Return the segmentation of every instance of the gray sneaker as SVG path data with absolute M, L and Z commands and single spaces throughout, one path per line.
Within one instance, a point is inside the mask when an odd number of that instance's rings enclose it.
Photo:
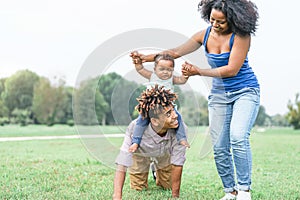
M 234 195 L 230 193 L 226 193 L 224 197 L 219 200 L 235 200 L 236 199 L 236 195 Z
M 240 200 L 251 200 L 251 193 L 250 192 L 242 191 L 238 191 L 237 198 L 235 199 Z
M 152 171 L 153 178 L 156 182 L 156 171 L 155 166 L 153 162 L 150 163 L 151 172 Z

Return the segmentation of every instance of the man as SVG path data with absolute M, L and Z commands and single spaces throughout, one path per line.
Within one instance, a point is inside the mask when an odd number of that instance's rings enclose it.
M 130 153 L 128 149 L 131 144 L 132 138 L 131 140 L 136 121 L 131 122 L 127 129 L 125 137 L 118 156 L 116 160 L 117 167 L 114 182 L 114 190 L 113 199 L 118 200 L 122 199 L 122 191 L 125 179 L 127 167 L 130 167 L 130 185 L 132 189 L 141 190 L 148 187 L 148 175 L 150 163 L 154 160 L 156 171 L 156 185 L 160 186 L 165 189 L 172 189 L 172 197 L 179 198 L 182 170 L 185 159 L 185 155 L 186 147 L 178 143 L 175 130 L 178 126 L 177 114 L 174 109 L 173 103 L 177 98 L 176 94 L 164 89 L 163 86 L 160 87 L 156 86 L 143 92 L 138 100 L 139 102 L 137 109 L 142 116 L 150 118 L 150 122 L 144 133 L 139 148 L 134 153 Z

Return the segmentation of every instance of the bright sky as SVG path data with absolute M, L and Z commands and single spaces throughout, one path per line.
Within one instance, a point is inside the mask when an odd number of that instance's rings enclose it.
M 188 37 L 208 25 L 201 20 L 197 7 L 198 1 L 190 1 L 154 0 L 150 1 L 136 0 L 111 0 L 107 1 L 91 0 L 13 0 L 7 1 L 1 0 L 0 13 L 1 36 L 0 41 L 0 78 L 7 77 L 22 69 L 28 69 L 40 75 L 53 79 L 53 77 L 61 77 L 65 79 L 68 85 L 74 86 L 82 65 L 93 51 L 102 44 L 113 37 L 128 31 L 145 28 L 154 28 L 170 30 Z M 252 39 L 252 43 L 249 55 L 250 64 L 258 77 L 261 85 L 261 102 L 269 115 L 284 114 L 288 111 L 286 106 L 289 99 L 294 100 L 295 94 L 300 91 L 299 76 L 300 69 L 299 52 L 300 41 L 298 37 L 297 19 L 300 5 L 299 1 L 289 0 L 284 1 L 274 0 L 262 1 L 254 0 L 259 10 L 260 15 L 258 31 Z M 194 78 L 190 85 L 196 87 L 200 79 Z M 133 68 L 129 59 L 122 63 L 128 63 L 128 68 Z M 122 55 L 116 55 L 115 61 L 121 59 Z

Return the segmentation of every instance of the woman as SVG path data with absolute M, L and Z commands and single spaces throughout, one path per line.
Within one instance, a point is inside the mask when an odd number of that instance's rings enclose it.
M 250 133 L 256 118 L 259 108 L 260 95 L 259 84 L 255 75 L 248 63 L 247 54 L 250 48 L 251 36 L 256 30 L 258 16 L 257 7 L 251 1 L 245 0 L 202 0 L 198 6 L 200 12 L 203 19 L 211 24 L 209 27 L 196 33 L 185 43 L 178 47 L 162 52 L 172 55 L 175 59 L 195 51 L 203 45 L 207 59 L 212 69 L 203 69 L 189 63 L 185 62 L 182 67 L 183 75 L 190 76 L 196 75 L 213 77 L 213 85 L 208 100 L 210 131 L 212 137 L 215 161 L 218 172 L 223 184 L 225 195 L 221 200 L 232 199 L 236 199 L 245 200 L 250 199 L 252 158 L 249 140 Z M 153 61 L 155 54 L 149 55 L 140 55 L 144 62 L 148 62 Z

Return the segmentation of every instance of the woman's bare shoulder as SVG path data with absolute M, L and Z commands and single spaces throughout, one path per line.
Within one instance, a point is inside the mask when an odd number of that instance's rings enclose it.
M 195 33 L 192 37 L 192 39 L 202 44 L 203 44 L 205 34 L 207 29 L 203 29 Z

